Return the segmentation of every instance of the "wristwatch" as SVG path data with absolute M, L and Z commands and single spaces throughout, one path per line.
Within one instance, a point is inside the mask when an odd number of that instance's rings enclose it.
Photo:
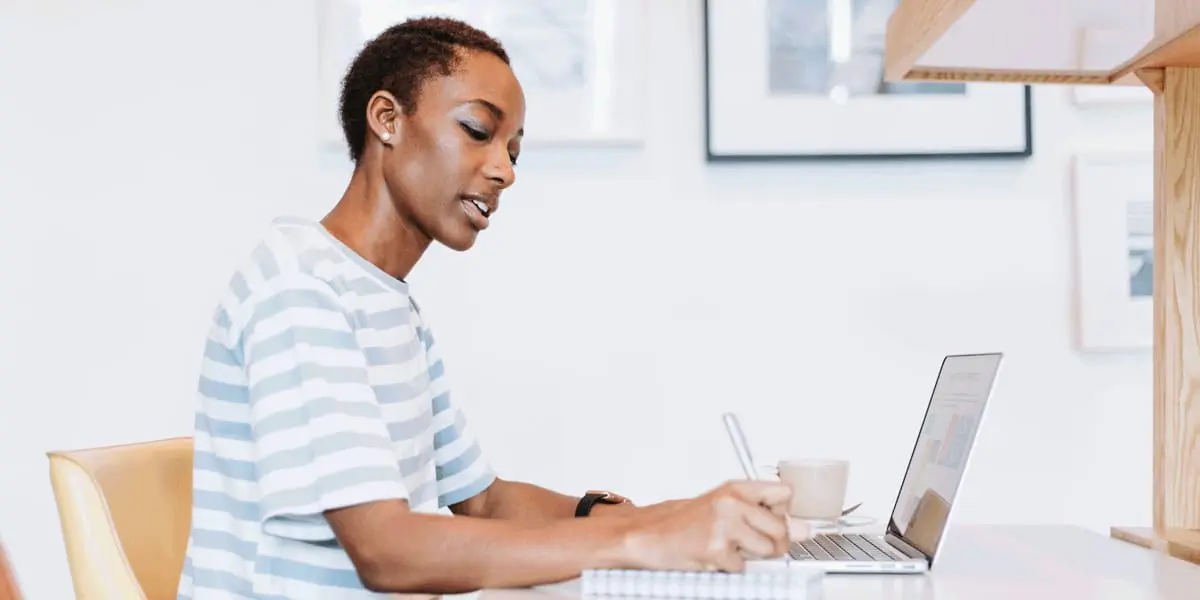
M 597 503 L 606 504 L 616 504 L 631 503 L 628 499 L 614 493 L 606 491 L 594 490 L 590 490 L 584 494 L 577 505 L 575 512 L 575 517 L 584 517 L 589 515 L 592 509 Z

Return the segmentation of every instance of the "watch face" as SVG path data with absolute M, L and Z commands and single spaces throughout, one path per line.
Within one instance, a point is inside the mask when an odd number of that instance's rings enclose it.
M 597 501 L 600 502 L 610 504 L 618 504 L 631 502 L 627 498 L 611 492 L 600 490 L 589 490 L 587 494 L 595 494 L 600 496 Z

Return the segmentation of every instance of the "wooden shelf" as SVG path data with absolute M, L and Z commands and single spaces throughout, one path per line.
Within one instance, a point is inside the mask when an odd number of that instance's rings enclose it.
M 1146 408 L 1153 411 L 1153 527 L 1113 527 L 1114 537 L 1200 563 L 1200 248 L 1200 0 L 902 0 L 888 22 L 884 76 L 889 80 L 988 82 L 1056 84 L 1143 85 L 1154 91 L 1154 209 L 1155 219 L 1153 299 L 1153 395 Z
M 1112 537 L 1147 548 L 1162 552 L 1174 557 L 1200 564 L 1200 531 L 1194 530 L 1157 530 L 1147 527 L 1113 527 L 1110 532 Z
M 1200 11 L 1172 11 L 1161 31 L 1156 28 L 1156 6 L 1154 0 L 902 0 L 888 25 L 885 72 L 889 80 L 995 81 L 1021 83 L 1142 85 L 1136 71 L 1167 67 L 1200 67 Z

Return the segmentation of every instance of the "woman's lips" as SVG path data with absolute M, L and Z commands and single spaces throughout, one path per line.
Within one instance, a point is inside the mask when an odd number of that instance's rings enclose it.
M 464 197 L 461 201 L 464 211 L 472 225 L 478 230 L 482 230 L 487 228 L 489 224 L 489 220 L 488 216 L 490 212 L 487 205 L 481 200 L 469 197 Z

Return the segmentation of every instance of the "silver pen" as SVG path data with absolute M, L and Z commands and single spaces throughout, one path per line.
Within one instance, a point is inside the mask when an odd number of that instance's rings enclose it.
M 751 453 L 741 428 L 740 423 L 736 415 L 727 411 L 722 416 L 727 433 L 733 445 L 738 458 L 747 479 L 752 480 L 760 479 L 756 473 Z
M 739 461 L 748 480 L 761 480 L 756 471 L 751 453 L 738 419 L 736 415 L 730 412 L 725 412 L 722 417 L 727 433 L 738 457 Z M 789 564 L 792 560 L 789 552 L 785 552 L 784 558 Z M 789 543 L 790 541 L 790 522 L 789 525 Z

